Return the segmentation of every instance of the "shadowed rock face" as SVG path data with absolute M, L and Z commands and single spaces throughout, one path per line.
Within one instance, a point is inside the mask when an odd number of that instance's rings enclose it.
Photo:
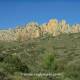
M 52 20 L 48 20 L 50 21 L 46 24 L 38 25 L 37 23 L 33 22 L 19 28 L 17 28 L 14 30 L 0 30 L 0 40 L 8 40 L 6 41 L 18 40 L 22 41 L 30 39 L 37 38 L 43 36 L 47 34 L 55 36 L 59 35 L 63 33 L 76 33 L 80 32 L 80 24 L 73 25 L 71 26 L 68 24 L 67 24 L 65 20 L 60 21 L 62 22 L 57 22 L 59 21 L 55 19 L 50 19 Z

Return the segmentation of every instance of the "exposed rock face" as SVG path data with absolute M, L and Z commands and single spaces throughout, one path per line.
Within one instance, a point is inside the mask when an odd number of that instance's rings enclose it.
M 80 32 L 80 25 L 78 24 L 74 25 L 73 24 L 71 31 L 73 33 L 75 33 Z
M 0 40 L 5 40 L 9 41 L 14 40 L 18 40 L 22 41 L 30 39 L 37 38 L 43 36 L 47 35 L 46 34 L 55 36 L 59 35 L 63 33 L 76 33 L 80 32 L 80 24 L 73 25 L 71 26 L 68 24 L 67 24 L 65 20 L 63 20 L 60 22 L 59 23 L 56 19 L 52 19 L 50 20 L 48 21 L 50 22 L 41 25 L 37 25 L 39 24 L 33 22 L 21 27 L 17 28 L 14 30 L 0 30 Z
M 49 28 L 47 29 L 49 32 L 50 33 L 54 34 L 52 35 L 54 36 L 57 34 L 55 33 L 57 29 L 58 25 L 58 21 L 55 19 L 51 19 L 48 23 L 47 27 Z
M 30 38 L 36 38 L 40 36 L 39 29 L 38 25 L 33 23 L 34 24 L 32 24 L 28 26 L 26 26 L 27 34 L 28 34 Z
M 39 37 L 40 35 L 39 28 L 37 24 L 33 23 L 27 25 L 23 28 L 17 29 L 16 32 L 16 39 L 23 41 L 26 40 Z
M 43 33 L 44 34 L 48 33 L 54 35 L 52 36 L 56 36 L 58 34 L 57 30 L 58 26 L 58 21 L 56 19 L 52 19 L 46 24 L 42 25 L 41 30 Z M 57 33 L 56 34 L 56 32 L 57 32 Z
M 61 26 L 61 32 L 63 33 L 68 29 L 68 25 L 67 25 L 65 20 L 63 20 L 60 22 Z
M 16 38 L 14 34 L 15 34 L 13 30 L 0 30 L 0 40 L 5 40 L 9 41 L 16 40 Z

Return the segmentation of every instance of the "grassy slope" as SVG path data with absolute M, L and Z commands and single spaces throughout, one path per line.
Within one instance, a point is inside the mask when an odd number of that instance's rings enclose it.
M 5 77 L 8 80 L 9 80 L 8 77 L 11 80 L 53 80 L 53 79 L 54 78 L 54 80 L 76 80 L 80 80 L 80 49 L 80 33 L 76 33 L 74 34 L 63 34 L 59 36 L 55 37 L 48 36 L 43 38 L 35 39 L 23 42 L 6 42 L 0 41 L 0 80 L 6 80 Z M 20 75 L 20 73 L 40 73 L 38 72 L 46 73 L 50 73 L 48 72 L 54 73 L 52 72 L 59 73 L 63 73 L 63 76 L 57 77 L 42 77 L 43 78 L 35 77 L 25 77 Z

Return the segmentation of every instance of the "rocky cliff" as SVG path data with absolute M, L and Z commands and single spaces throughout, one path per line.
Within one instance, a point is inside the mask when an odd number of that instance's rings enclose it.
M 60 21 L 60 22 L 56 19 L 53 19 L 49 20 L 49 22 L 41 25 L 40 25 L 34 22 L 30 23 L 20 27 L 18 26 L 16 29 L 12 30 L 14 29 L 10 30 L 0 30 L 0 40 L 8 40 L 6 41 L 17 40 L 22 41 L 30 39 L 37 38 L 42 36 L 49 35 L 55 36 L 65 33 L 76 33 L 80 32 L 80 24 L 70 25 L 68 23 L 67 24 L 65 20 Z

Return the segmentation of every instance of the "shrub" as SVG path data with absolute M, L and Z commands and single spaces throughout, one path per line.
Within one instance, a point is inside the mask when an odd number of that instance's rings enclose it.
M 54 54 L 53 54 L 47 53 L 49 54 L 45 54 L 43 58 L 43 68 L 49 71 L 49 72 L 53 72 L 54 70 Z
M 28 67 L 25 63 L 21 62 L 21 60 L 15 55 L 11 55 L 7 56 L 4 60 L 4 61 L 6 65 L 5 69 L 9 72 L 13 73 L 19 71 L 20 72 L 24 72 L 22 73 L 27 72 L 25 73 L 29 72 L 29 68 Z

